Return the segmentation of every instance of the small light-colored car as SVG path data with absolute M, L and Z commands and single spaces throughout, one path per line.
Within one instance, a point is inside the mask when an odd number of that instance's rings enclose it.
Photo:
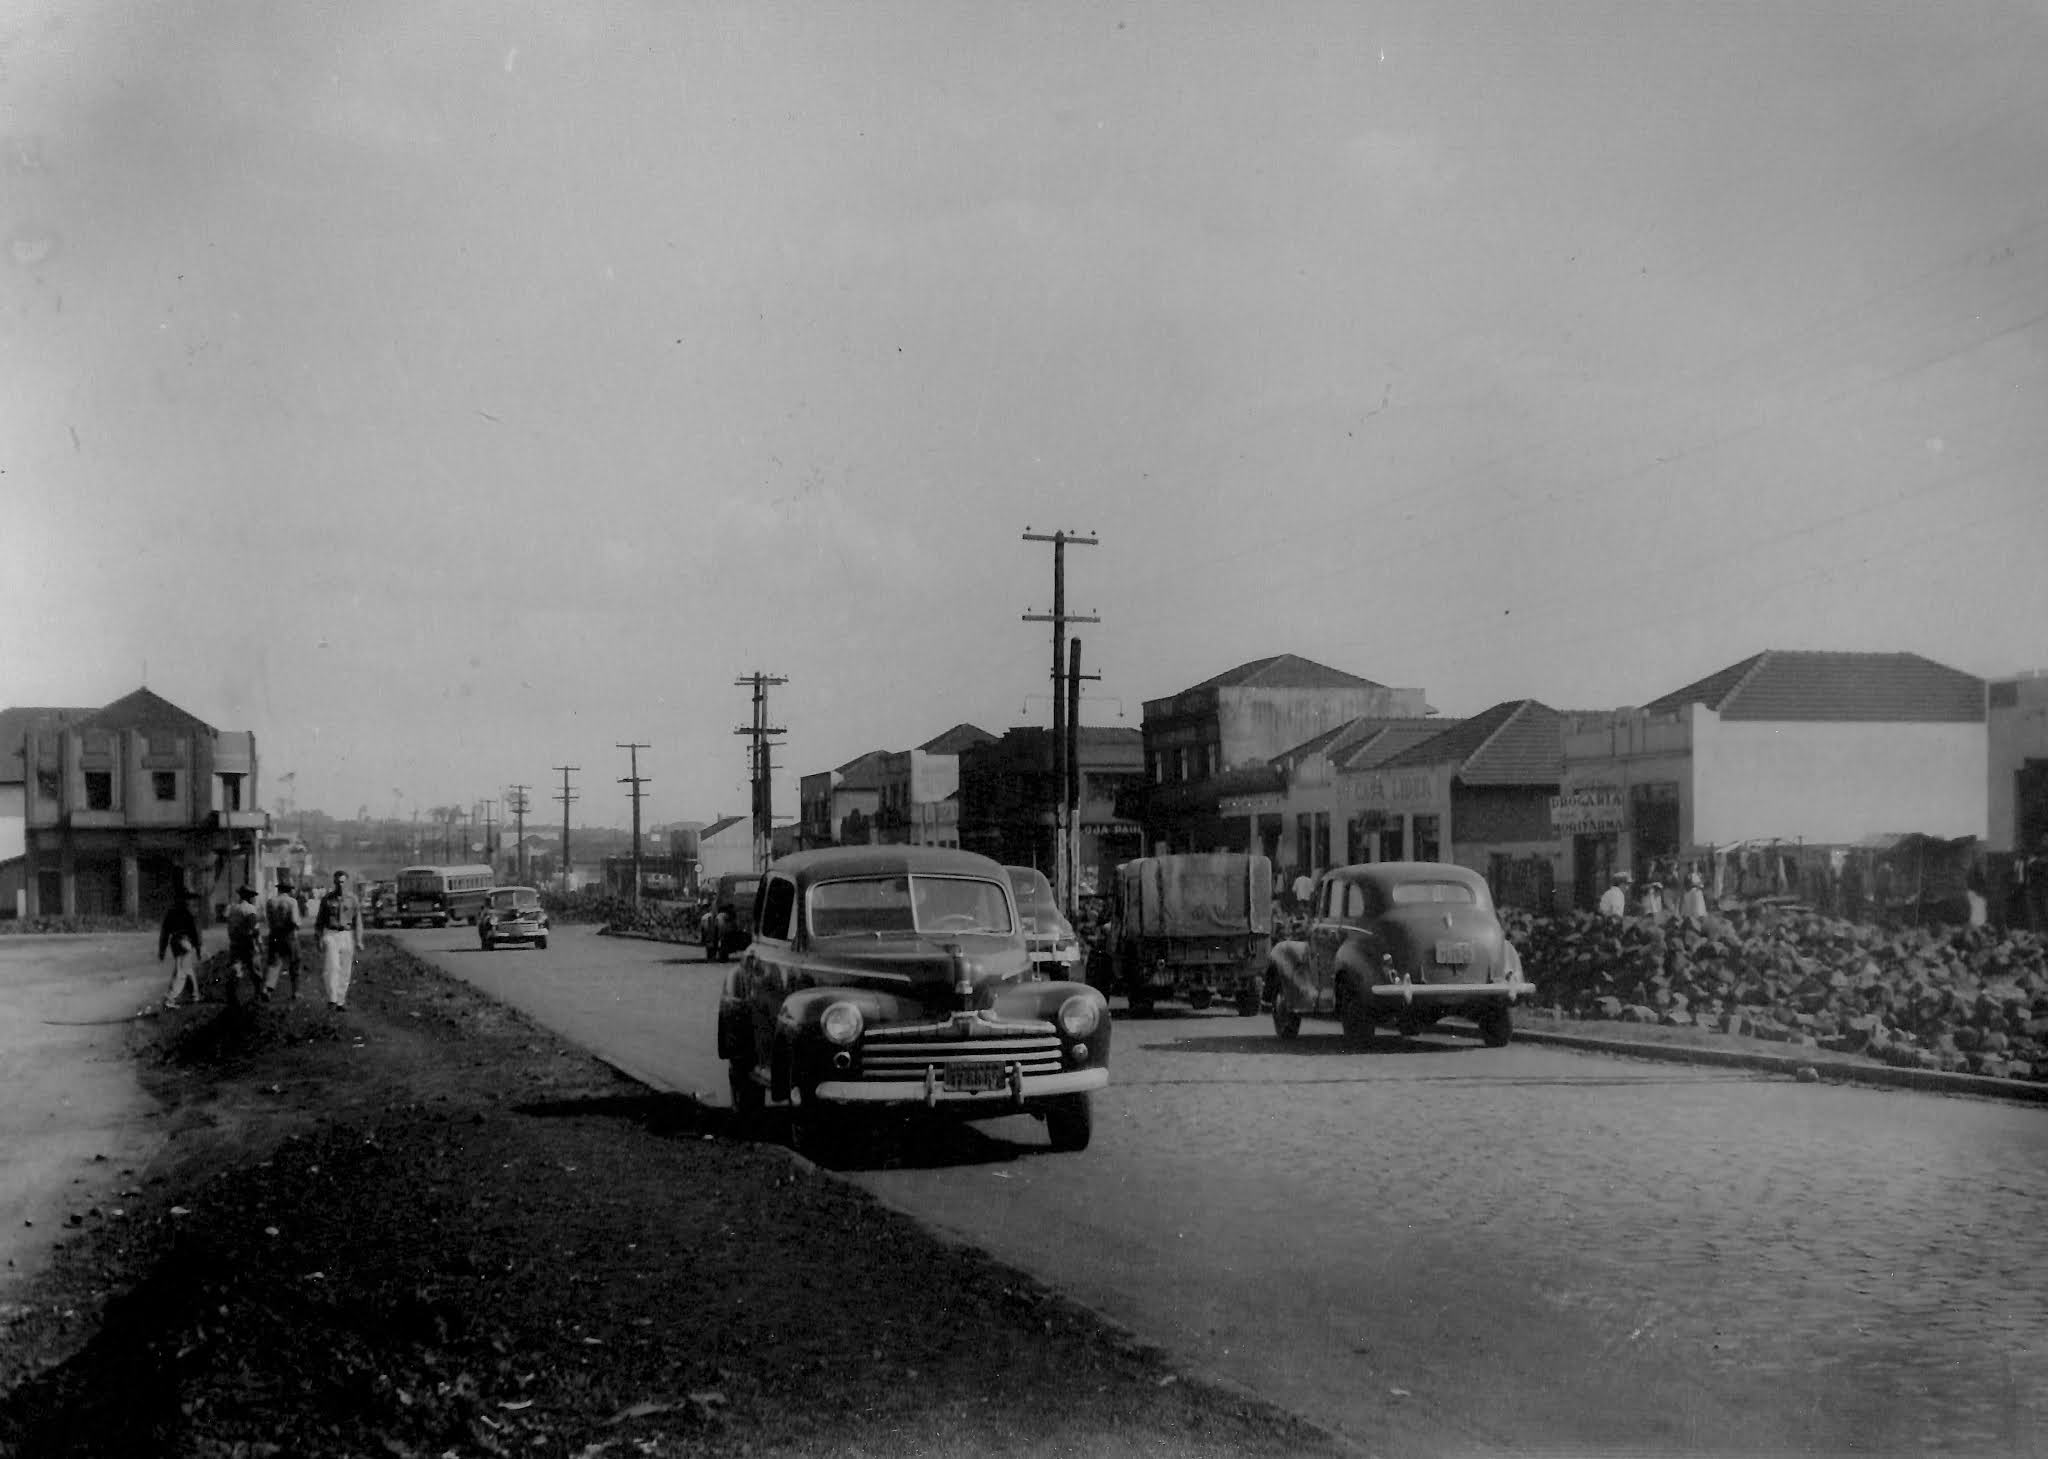
M 802 852 L 776 862 L 763 877 L 753 940 L 727 978 L 718 1010 L 717 1049 L 728 1065 L 735 1112 L 749 1120 L 771 1102 L 790 1106 L 792 1139 L 803 1149 L 831 1148 L 859 1120 L 918 1113 L 971 1120 L 1026 1113 L 1044 1120 L 1053 1149 L 1081 1150 L 1092 1138 L 1092 1092 L 1107 1086 L 1111 1027 L 1107 1000 L 1085 984 L 1037 977 L 1008 876 L 1000 864 L 971 852 L 916 846 L 872 846 Z
M 1006 866 L 1035 970 L 1045 978 L 1083 980 L 1083 950 L 1077 932 L 1059 908 L 1052 888 L 1044 873 L 1028 866 Z
M 509 943 L 523 943 L 545 950 L 548 944 L 549 917 L 541 904 L 539 892 L 532 888 L 517 886 L 502 886 L 489 889 L 476 919 L 480 946 L 487 951 Z
M 1377 1026 L 1391 1025 L 1406 1037 L 1420 1032 L 1448 1015 L 1471 1018 L 1487 1046 L 1505 1046 L 1512 1038 L 1512 1009 L 1535 991 L 1501 925 L 1484 878 L 1466 867 L 1431 862 L 1388 862 L 1338 868 L 1325 875 L 1315 889 L 1306 935 L 1274 945 L 1269 972 L 1275 1030 L 1283 1040 L 1297 1037 L 1304 1017 L 1335 1017 L 1352 1043 L 1365 1048 Z

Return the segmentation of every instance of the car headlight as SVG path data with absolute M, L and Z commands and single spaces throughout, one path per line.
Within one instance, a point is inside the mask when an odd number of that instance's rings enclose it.
M 863 1027 L 863 1019 L 860 1009 L 852 1003 L 840 1002 L 827 1006 L 820 1020 L 820 1029 L 826 1039 L 835 1045 L 849 1046 L 859 1038 Z
M 1060 1007 L 1057 1018 L 1059 1027 L 1066 1036 L 1077 1039 L 1091 1035 L 1099 1023 L 1101 1005 L 1099 999 L 1083 994 L 1077 994 L 1068 998 Z

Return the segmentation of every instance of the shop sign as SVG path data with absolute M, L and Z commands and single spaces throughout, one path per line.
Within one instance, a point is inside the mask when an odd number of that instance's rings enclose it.
M 1354 777 L 1348 788 L 1348 798 L 1371 806 L 1385 809 L 1427 807 L 1435 806 L 1438 800 L 1434 773 L 1429 770 L 1368 772 Z
M 1625 825 L 1626 813 L 1623 792 L 1617 788 L 1600 787 L 1549 796 L 1550 817 L 1554 827 L 1563 834 L 1585 834 L 1620 831 Z

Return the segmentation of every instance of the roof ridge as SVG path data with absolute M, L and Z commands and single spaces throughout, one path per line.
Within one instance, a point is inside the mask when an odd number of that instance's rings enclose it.
M 1764 649 L 1755 656 L 1749 667 L 1720 699 L 1718 703 L 1710 706 L 1716 714 L 1723 714 L 1781 651 L 1773 649 Z
M 1460 761 L 1459 767 L 1461 771 L 1478 759 L 1534 701 L 1526 698 L 1513 702 L 1513 707 L 1473 750 Z

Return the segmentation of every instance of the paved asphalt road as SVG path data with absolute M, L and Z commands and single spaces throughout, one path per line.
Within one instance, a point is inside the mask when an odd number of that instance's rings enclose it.
M 1386 1040 L 1361 1055 L 1315 1027 L 1283 1046 L 1264 1018 L 1172 1013 L 1117 1023 L 1112 1088 L 1099 1098 L 1094 1145 L 1079 1156 L 1045 1154 L 1041 1127 L 1019 1117 L 923 1146 L 899 1141 L 854 1178 L 890 1203 L 1029 1270 L 1205 1371 L 1250 1388 L 1381 1453 L 2048 1454 L 2048 1111 L 1985 1101 L 1777 1079 L 1520 1045 L 1489 1051 L 1466 1039 Z M 719 975 L 694 949 L 560 929 L 549 951 L 481 953 L 466 931 L 403 933 L 415 949 L 655 1085 L 725 1100 L 711 1033 Z

